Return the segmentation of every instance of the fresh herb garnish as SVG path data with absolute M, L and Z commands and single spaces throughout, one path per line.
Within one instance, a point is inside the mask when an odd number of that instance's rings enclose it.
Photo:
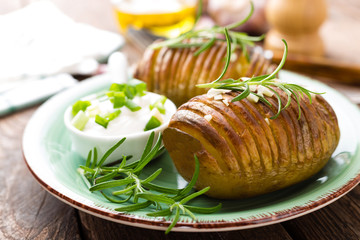
M 161 121 L 157 118 L 155 116 L 151 116 L 151 117 L 147 123 L 144 129 L 144 131 L 152 130 L 153 129 L 159 127 L 161 125 Z
M 165 114 L 166 112 L 165 107 L 164 105 L 167 99 L 165 96 L 161 96 L 159 99 L 152 104 L 149 105 L 150 110 L 154 110 L 152 109 L 157 108 L 161 114 Z
M 73 104 L 72 109 L 72 115 L 75 116 L 76 116 L 79 111 L 84 111 L 85 113 L 85 111 L 91 104 L 91 102 L 89 101 L 85 101 L 79 100 Z
M 105 128 L 107 128 L 109 121 L 109 120 L 104 117 L 100 116 L 101 115 L 96 115 L 95 118 L 95 123 L 99 124 L 100 125 Z
M 72 107 L 72 114 L 74 117 L 72 121 L 73 125 L 80 130 L 83 130 L 90 117 L 95 117 L 95 122 L 107 129 L 109 122 L 113 120 L 119 116 L 121 112 L 119 108 L 125 106 L 132 112 L 138 111 L 142 108 L 131 100 L 136 96 L 140 97 L 145 95 L 146 89 L 146 83 L 136 79 L 132 79 L 125 83 L 120 84 L 116 83 L 111 84 L 109 90 L 100 94 L 98 94 L 92 99 L 84 101 L 80 100 L 74 103 Z M 99 107 L 95 104 L 93 106 L 91 100 L 96 100 L 97 102 L 110 101 L 113 105 L 114 111 L 110 113 L 105 114 L 101 114 Z
M 122 110 L 118 109 L 114 111 L 105 115 L 106 116 L 100 116 L 98 113 L 95 117 L 95 122 L 100 125 L 104 127 L 104 128 L 108 128 L 107 127 L 110 121 L 114 120 L 116 118 L 120 115 L 121 111 Z
M 140 110 L 141 108 L 141 107 L 131 100 L 129 99 L 127 99 L 125 103 L 125 105 L 130 111 L 135 112 Z
M 231 30 L 247 22 L 254 12 L 254 3 L 250 1 L 251 6 L 249 14 L 242 20 L 238 22 L 230 24 L 224 27 L 216 26 L 210 28 L 195 30 L 194 28 L 176 38 L 170 39 L 152 44 L 152 48 L 156 49 L 161 47 L 176 48 L 185 48 L 198 47 L 198 50 L 194 53 L 195 57 L 213 46 L 216 41 L 226 41 L 227 45 L 227 49 L 225 65 L 223 70 L 219 77 L 214 81 L 210 83 L 197 85 L 197 87 L 204 88 L 226 89 L 240 92 L 240 94 L 232 100 L 232 102 L 241 100 L 247 97 L 254 99 L 258 99 L 271 107 L 271 103 L 263 96 L 262 92 L 258 93 L 249 86 L 259 86 L 276 96 L 278 103 L 278 112 L 270 119 L 275 119 L 280 115 L 281 111 L 285 109 L 290 105 L 293 98 L 296 100 L 299 112 L 299 120 L 301 116 L 301 111 L 300 100 L 306 95 L 311 103 L 312 99 L 310 94 L 324 94 L 311 91 L 299 85 L 288 83 L 275 79 L 277 74 L 284 64 L 286 60 L 288 49 L 287 43 L 284 39 L 285 48 L 284 55 L 278 67 L 270 75 L 256 76 L 246 79 L 222 79 L 228 69 L 231 58 L 231 54 L 239 47 L 241 47 L 244 55 L 248 57 L 247 46 L 254 46 L 254 41 L 261 41 L 264 37 L 264 35 L 256 37 L 249 36 L 245 33 L 233 31 Z M 282 107 L 282 100 L 275 88 L 282 89 L 287 95 L 287 103 Z M 200 17 L 201 12 L 199 10 L 196 19 Z M 219 35 L 225 35 L 224 39 L 219 37 Z
M 109 155 L 125 141 L 125 137 L 106 152 L 99 162 L 97 161 L 98 157 L 96 148 L 89 152 L 85 166 L 80 166 L 78 171 L 91 192 L 98 191 L 110 202 L 122 204 L 127 203 L 131 203 L 114 209 L 117 211 L 125 212 L 137 211 L 152 206 L 151 210 L 147 215 L 153 217 L 165 217 L 175 215 L 165 233 L 169 233 L 180 219 L 182 215 L 186 215 L 196 220 L 194 213 L 201 213 L 203 214 L 217 212 L 221 207 L 221 203 L 216 206 L 207 208 L 188 205 L 188 202 L 208 191 L 209 187 L 196 192 L 192 191 L 198 177 L 200 168 L 198 158 L 195 156 L 195 169 L 193 177 L 186 187 L 182 189 L 169 188 L 154 184 L 153 182 L 160 174 L 162 170 L 161 168 L 144 178 L 140 178 L 140 174 L 150 161 L 160 153 L 163 149 L 161 145 L 162 140 L 161 133 L 153 147 L 154 135 L 152 131 L 148 140 L 141 158 L 133 163 L 127 164 L 127 157 L 124 156 L 122 160 L 118 165 L 109 167 L 103 165 Z M 104 192 L 105 189 L 111 189 L 111 195 Z
M 127 82 L 128 83 L 124 83 L 118 84 L 120 83 L 114 83 L 111 85 L 107 94 L 109 97 L 113 97 L 113 93 L 119 92 L 123 92 L 126 96 L 128 99 L 132 99 L 136 96 L 144 96 L 147 86 L 146 88 L 146 83 L 136 79 L 132 79 Z
M 282 40 L 285 46 L 283 56 L 281 61 L 277 68 L 270 74 L 260 76 L 256 76 L 246 79 L 222 79 L 229 65 L 230 60 L 231 56 L 231 50 L 230 37 L 226 27 L 224 28 L 224 32 L 227 43 L 227 48 L 226 63 L 222 73 L 217 79 L 210 83 L 197 85 L 197 87 L 202 88 L 210 88 L 230 90 L 240 92 L 238 96 L 232 99 L 232 102 L 239 101 L 249 96 L 249 95 L 253 95 L 261 101 L 269 106 L 273 106 L 262 94 L 256 93 L 256 91 L 252 90 L 250 86 L 260 86 L 267 89 L 276 96 L 278 103 L 278 112 L 270 119 L 276 119 L 280 115 L 281 111 L 289 107 L 293 97 L 296 101 L 298 106 L 298 113 L 299 111 L 298 120 L 301 116 L 301 110 L 300 99 L 304 98 L 304 94 L 308 97 L 311 105 L 312 99 L 311 94 L 324 94 L 311 91 L 299 85 L 290 83 L 284 82 L 276 78 L 277 73 L 279 72 L 285 63 L 287 57 L 288 51 L 288 46 L 285 40 Z M 282 101 L 279 93 L 274 89 L 277 88 L 281 90 L 287 94 L 287 100 L 286 104 L 282 108 Z
M 126 101 L 126 97 L 124 92 L 115 92 L 111 95 L 113 95 L 113 107 L 115 108 L 119 108 L 124 106 Z
M 80 110 L 75 116 L 72 120 L 71 122 L 74 127 L 80 130 L 83 130 L 89 119 L 89 117 L 83 112 L 85 111 Z
M 208 49 L 213 46 L 216 41 L 225 41 L 225 39 L 219 38 L 219 34 L 224 34 L 224 27 L 216 26 L 212 26 L 214 27 L 196 30 L 194 28 L 187 32 L 180 35 L 179 37 L 170 39 L 152 44 L 151 47 L 155 49 L 164 47 L 173 48 L 184 48 L 199 47 L 199 49 L 194 53 L 195 57 Z M 242 20 L 238 22 L 225 26 L 228 30 L 229 34 L 229 40 L 234 47 L 233 50 L 239 47 L 243 50 L 243 55 L 248 56 L 247 50 L 246 46 L 254 46 L 254 42 L 261 41 L 264 37 L 264 35 L 258 36 L 248 36 L 248 34 L 241 32 L 231 31 L 235 28 L 245 23 L 252 15 L 254 11 L 254 5 L 252 1 L 250 1 L 251 7 L 249 14 Z M 201 12 L 199 10 L 196 19 L 200 18 L 199 17 Z

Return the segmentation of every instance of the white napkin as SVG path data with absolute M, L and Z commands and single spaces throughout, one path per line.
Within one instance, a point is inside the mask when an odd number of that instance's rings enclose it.
M 48 1 L 37 1 L 21 9 L 5 15 L 0 16 L 0 30 L 1 34 L 0 41 L 0 83 L 9 80 L 22 78 L 25 76 L 32 76 L 49 75 L 62 72 L 76 73 L 79 64 L 90 59 L 100 59 L 106 57 L 112 52 L 116 50 L 124 44 L 124 40 L 122 36 L 108 31 L 100 30 L 85 24 L 77 23 L 57 9 L 55 5 Z
M 98 61 L 105 59 L 113 52 L 119 49 L 124 43 L 124 38 L 118 34 L 98 29 L 88 25 L 76 22 L 61 12 L 55 5 L 48 1 L 43 0 L 32 3 L 21 9 L 5 15 L 0 15 L 0 115 L 13 110 L 36 103 L 64 88 L 73 85 L 76 81 L 69 75 L 60 73 L 81 74 L 92 74 L 98 70 Z M 37 93 L 26 91 L 32 96 L 18 93 L 24 90 L 24 84 L 29 88 L 36 85 Z M 6 110 L 6 104 L 16 102 L 20 104 L 10 104 L 10 109 Z M 45 84 L 50 78 L 51 84 Z
M 36 78 L 23 81 L 16 83 L 15 87 L 9 88 L 6 91 L 0 92 L 0 116 L 6 115 L 13 112 L 23 108 L 31 106 L 46 100 L 48 98 L 58 92 L 64 89 L 72 86 L 76 84 L 77 82 L 71 75 L 64 73 L 59 74 L 48 77 L 41 79 Z

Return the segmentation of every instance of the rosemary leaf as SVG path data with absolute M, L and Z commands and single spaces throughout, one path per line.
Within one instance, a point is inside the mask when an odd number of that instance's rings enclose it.
M 129 196 L 125 199 L 121 199 L 121 200 L 117 198 L 111 197 L 107 195 L 103 192 L 101 190 L 101 194 L 108 200 L 113 203 L 117 203 L 119 204 L 124 203 L 130 200 L 132 196 L 132 195 Z
M 144 186 L 149 189 L 152 190 L 162 193 L 169 194 L 177 194 L 182 190 L 178 189 L 168 188 L 151 183 L 143 183 Z
M 212 38 L 204 44 L 199 45 L 201 46 L 194 54 L 194 56 L 197 56 L 208 49 L 213 46 L 216 40 L 216 38 L 214 37 Z
M 231 102 L 233 102 L 241 100 L 245 98 L 251 93 L 250 90 L 250 89 L 248 84 L 245 84 L 245 90 L 243 90 L 243 92 L 231 100 Z
M 92 152 L 92 150 L 90 150 L 88 154 L 87 159 L 85 165 L 86 167 L 90 167 Z
M 156 217 L 164 216 L 168 216 L 172 214 L 172 211 L 171 213 L 170 208 L 166 208 L 166 209 L 154 212 L 148 213 L 147 212 L 147 216 Z
M 222 205 L 220 202 L 219 204 L 213 207 L 208 207 L 208 208 L 193 206 L 187 205 L 185 205 L 183 206 L 193 212 L 198 213 L 204 214 L 208 214 L 216 212 L 221 209 Z
M 89 189 L 91 192 L 99 190 L 121 186 L 134 182 L 134 179 L 131 179 L 127 178 L 125 179 L 117 180 L 113 180 L 96 184 Z
M 242 20 L 238 22 L 227 25 L 226 28 L 231 29 L 238 27 L 242 25 L 249 20 L 252 15 L 254 11 L 254 5 L 252 1 L 250 1 L 251 7 L 249 14 Z
M 171 223 L 167 229 L 165 233 L 166 234 L 168 234 L 171 230 L 176 224 L 178 221 L 180 217 L 180 210 L 178 206 L 176 209 L 176 211 L 175 216 Z
M 184 204 L 189 201 L 196 197 L 201 195 L 208 191 L 209 189 L 210 191 L 210 187 L 207 187 L 203 189 L 188 196 L 184 198 L 180 201 L 180 204 Z
M 120 208 L 115 208 L 115 211 L 123 212 L 127 212 L 136 211 L 147 207 L 151 205 L 151 201 L 147 201 L 142 203 L 136 203 L 128 206 L 118 207 Z
M 227 28 L 224 28 L 224 32 L 226 39 L 227 45 L 226 62 L 223 70 L 219 77 L 213 82 L 218 82 L 225 74 L 228 68 L 230 62 L 231 56 L 230 58 L 231 54 L 231 44 L 230 39 Z
M 91 166 L 91 168 L 94 168 L 96 166 L 98 157 L 97 149 L 98 148 L 94 147 L 93 152 L 93 160 Z
M 179 192 L 174 198 L 174 200 L 178 201 L 179 200 L 184 196 L 191 191 L 195 184 L 198 178 L 200 167 L 199 161 L 196 155 L 194 155 L 195 163 L 195 168 L 193 176 L 191 180 L 186 187 Z
M 95 179 L 95 181 L 97 184 L 103 182 L 113 179 L 118 173 L 116 171 L 112 171 L 114 172 L 111 172 L 107 174 L 102 176 Z
M 142 183 L 142 184 L 151 182 L 151 181 L 155 180 L 156 176 L 157 178 L 158 176 L 162 171 L 162 168 L 159 168 L 159 169 L 155 171 L 155 172 L 145 179 L 141 181 Z
M 131 191 L 137 187 L 137 185 L 132 185 L 132 186 L 125 188 L 125 189 L 112 192 L 113 195 L 121 195 L 129 193 Z
M 107 151 L 103 156 L 97 165 L 97 167 L 101 167 L 102 165 L 108 157 L 112 153 L 126 140 L 126 138 L 122 138 L 122 139 Z
M 160 135 L 155 145 L 143 160 L 142 158 L 136 167 L 135 166 L 134 173 L 137 173 L 141 171 L 153 158 L 156 154 L 159 148 L 160 148 L 161 142 L 162 136 L 161 138 L 161 133 L 158 135 Z
M 153 142 L 154 138 L 154 134 L 155 136 L 154 132 L 151 132 L 151 133 L 148 139 L 144 150 L 142 155 L 140 159 L 143 160 L 149 153 L 152 147 Z
M 164 203 L 170 205 L 175 203 L 176 202 L 172 199 L 162 195 L 159 195 L 151 193 L 140 193 L 139 192 L 138 197 L 141 198 L 154 202 L 159 202 Z

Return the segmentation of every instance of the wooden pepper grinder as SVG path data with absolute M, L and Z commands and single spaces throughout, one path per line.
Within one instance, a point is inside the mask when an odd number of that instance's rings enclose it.
M 271 26 L 271 30 L 267 33 L 265 41 L 265 48 L 276 52 L 283 51 L 284 46 L 281 39 L 285 39 L 287 41 L 289 48 L 289 54 L 320 56 L 324 55 L 324 47 L 323 42 L 319 34 L 319 28 L 326 18 L 327 13 L 326 8 L 326 0 L 268 0 L 265 10 L 266 17 Z

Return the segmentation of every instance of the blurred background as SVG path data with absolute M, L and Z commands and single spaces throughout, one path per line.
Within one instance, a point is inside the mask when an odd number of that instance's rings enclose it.
M 192 28 L 198 6 L 198 0 L 75 0 L 11 0 L 0 0 L 0 29 L 1 33 L 0 44 L 0 76 L 0 115 L 8 114 L 16 110 L 42 101 L 62 89 L 73 85 L 79 80 L 108 71 L 107 61 L 112 52 L 121 51 L 127 56 L 130 65 L 136 64 L 149 44 L 161 37 L 175 37 Z M 288 40 L 290 53 L 285 68 L 328 82 L 340 90 L 345 89 L 354 102 L 360 102 L 360 97 L 356 94 L 351 94 L 352 89 L 357 89 L 356 85 L 360 85 L 360 1 L 356 0 L 343 1 L 339 0 L 254 0 L 255 11 L 249 22 L 237 29 L 253 35 L 268 34 L 260 45 L 274 52 L 274 62 L 280 61 L 282 50 L 281 38 Z M 246 16 L 250 8 L 249 0 L 203 0 L 202 16 L 197 25 L 203 26 L 224 25 L 240 20 Z M 13 96 L 26 95 L 30 86 L 45 86 L 45 78 L 51 86 L 22 99 Z
M 333 58 L 337 57 L 341 60 L 350 63 L 360 63 L 359 57 L 360 49 L 357 44 L 360 40 L 360 2 L 357 0 L 349 0 L 345 1 L 337 0 L 326 0 L 328 14 L 326 19 L 320 30 L 320 35 L 325 39 L 325 43 L 328 56 Z M 65 14 L 77 22 L 86 23 L 98 28 L 114 32 L 118 32 L 119 28 L 114 11 L 114 1 L 106 0 L 79 0 L 75 1 L 67 0 L 49 0 Z M 245 10 L 246 0 L 204 0 L 204 11 L 208 13 L 218 23 L 226 23 L 230 22 L 238 16 L 239 20 L 246 14 Z M 264 6 L 270 0 L 255 0 L 255 5 L 258 12 L 254 13 L 253 28 L 244 29 L 254 33 L 268 30 L 266 25 L 262 25 L 263 20 L 267 21 L 262 13 Z M 31 3 L 36 2 L 36 0 L 14 0 L 10 1 L 4 0 L 0 0 L 0 14 L 3 15 L 24 7 Z M 342 45 L 347 45 L 351 51 L 345 52 Z M 307 1 L 310 9 L 313 1 Z M 244 9 L 245 14 L 238 11 Z

